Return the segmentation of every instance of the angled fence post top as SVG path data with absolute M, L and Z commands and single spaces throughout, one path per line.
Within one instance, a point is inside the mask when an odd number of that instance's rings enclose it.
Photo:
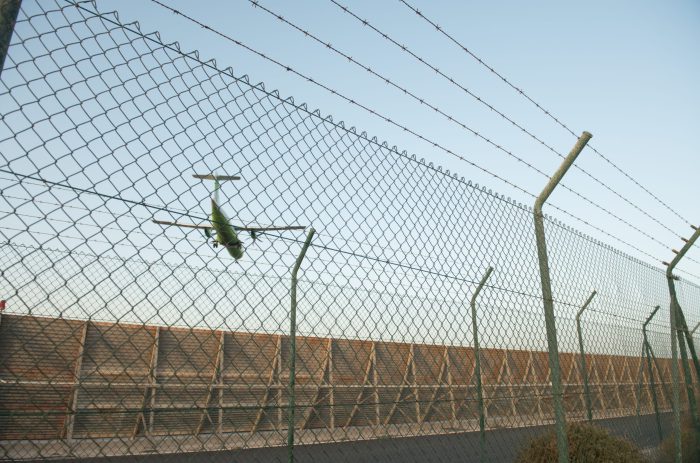
M 493 271 L 493 267 L 488 267 L 488 268 L 473 295 L 472 294 L 471 302 L 470 302 L 472 307 L 475 305 L 477 297 L 483 288 L 486 282 L 490 276 Z
M 597 293 L 598 292 L 594 290 L 579 310 L 576 315 L 576 320 L 578 321 L 585 310 L 590 304 Z
M 572 165 L 580 153 L 592 137 L 591 133 L 584 131 L 577 141 L 576 143 L 559 168 L 550 179 L 550 180 L 537 198 L 534 206 L 536 214 L 541 214 L 542 207 L 563 177 Z
M 295 263 L 294 267 L 292 271 L 292 278 L 297 279 L 297 274 L 302 262 L 309 247 L 312 239 L 315 234 L 315 230 L 312 226 L 309 230 L 301 251 Z
M 660 305 L 657 305 L 647 318 L 645 322 L 643 324 L 643 331 L 646 332 L 646 328 L 647 326 L 655 315 L 659 310 L 660 309 Z
M 694 230 L 693 234 L 690 238 L 686 240 L 684 245 L 680 251 L 673 250 L 676 255 L 670 263 L 664 262 L 662 263 L 667 266 L 666 274 L 669 279 L 673 278 L 673 273 L 672 273 L 676 266 L 688 251 L 700 237 L 700 227 L 690 225 Z

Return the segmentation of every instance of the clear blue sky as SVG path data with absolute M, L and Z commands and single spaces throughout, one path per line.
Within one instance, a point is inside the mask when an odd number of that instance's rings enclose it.
M 307 334 L 328 335 L 326 328 L 365 338 L 403 333 L 430 336 L 425 341 L 464 340 L 463 277 L 477 282 L 487 264 L 496 267 L 493 284 L 518 285 L 518 297 L 484 292 L 485 318 L 504 321 L 512 335 L 504 340 L 522 342 L 521 328 L 541 319 L 538 292 L 531 214 L 521 208 L 499 209 L 503 203 L 456 182 L 425 182 L 430 172 L 384 150 L 368 153 L 331 144 L 286 142 L 273 149 L 275 165 L 289 167 L 276 177 L 266 152 L 240 145 L 246 140 L 209 140 L 193 125 L 196 116 L 157 102 L 200 84 L 203 74 L 189 74 L 175 87 L 160 67 L 171 58 L 145 52 L 145 45 L 116 29 L 102 43 L 92 41 L 109 23 L 79 21 L 68 30 L 63 22 L 83 13 L 69 5 L 65 10 L 18 25 L 16 37 L 25 46 L 11 48 L 10 61 L 23 64 L 5 69 L 3 103 L 10 109 L 0 125 L 0 149 L 15 171 L 70 178 L 70 183 L 197 213 L 201 221 L 207 214 L 208 185 L 183 181 L 194 168 L 220 169 L 244 176 L 230 209 L 240 223 L 311 223 L 319 227 L 319 242 L 363 251 L 368 244 L 379 262 L 365 266 L 322 246 L 314 247 L 314 288 L 304 310 Z M 692 221 L 698 194 L 690 142 L 691 125 L 698 120 L 698 59 L 693 51 L 697 7 L 668 11 L 615 10 L 573 20 L 573 12 L 542 7 L 541 11 L 515 11 L 506 4 L 492 11 L 433 4 L 422 10 L 578 132 L 589 129 L 601 151 Z M 14 181 L 3 190 L 5 237 L 18 240 L 3 250 L 14 259 L 8 287 L 21 288 L 19 297 L 28 309 L 69 310 L 69 316 L 132 317 L 134 322 L 180 320 L 184 323 L 275 332 L 286 323 L 287 275 L 298 244 L 272 239 L 250 247 L 231 284 L 222 285 L 215 275 L 233 263 L 217 256 L 201 236 L 151 225 L 152 210 L 93 196 L 47 191 L 45 183 Z M 435 105 L 545 173 L 536 172 L 310 40 L 244 0 L 196 9 L 184 2 L 171 5 L 438 142 L 469 160 L 465 163 L 152 3 L 101 0 L 99 11 L 118 9 L 123 22 L 138 20 L 144 32 L 159 31 L 164 42 L 180 41 L 183 51 L 198 50 L 202 59 L 215 58 L 217 63 L 281 93 L 411 153 L 530 205 L 533 199 L 469 165 L 475 163 L 536 194 L 561 160 L 472 98 L 442 80 L 326 1 L 264 4 Z M 578 162 L 604 183 L 602 187 L 574 170 L 564 182 L 611 212 L 612 217 L 560 188 L 550 201 L 600 228 L 600 232 L 547 209 L 581 230 L 660 267 L 690 228 L 587 149 Z M 635 333 L 652 304 L 668 304 L 663 274 L 634 263 L 558 227 L 548 227 L 555 287 L 568 305 L 557 313 L 568 341 L 574 340 L 573 314 L 594 287 L 600 293 L 591 309 L 600 315 L 624 315 Z M 352 5 L 355 10 L 564 154 L 576 140 L 395 0 L 385 1 L 379 9 L 368 3 Z M 130 93 L 125 82 L 143 68 L 136 62 L 126 67 L 117 63 L 137 55 L 156 76 L 143 84 L 161 94 Z M 411 278 L 412 269 L 383 269 L 386 253 L 421 261 L 421 278 Z M 30 251 L 36 244 L 82 252 L 97 265 Z M 361 192 L 359 205 L 317 181 L 325 165 L 324 179 L 354 179 L 345 193 Z M 680 295 L 696 323 L 698 292 L 692 288 Z M 637 341 L 606 321 L 611 332 L 594 332 L 619 343 Z M 252 118 L 275 124 L 280 115 L 263 105 Z M 176 125 L 156 130 L 156 123 L 176 113 L 191 133 Z M 101 54 L 117 42 L 123 44 L 114 62 Z M 191 278 L 192 267 L 207 268 L 207 280 Z M 247 307 L 224 295 L 231 287 L 244 298 Z M 36 288 L 23 281 L 52 281 L 56 288 Z M 94 98 L 101 85 L 110 89 L 111 100 Z M 108 270 L 99 289 L 85 282 Z M 629 249 L 604 234 L 609 232 L 640 249 Z M 93 257 L 109 251 L 111 269 Z M 687 261 L 686 270 L 700 275 L 700 265 Z M 382 297 L 388 310 L 377 310 L 373 297 Z M 415 185 L 393 181 L 395 171 Z M 72 288 L 94 288 L 84 298 Z M 646 210 L 646 217 L 616 194 Z M 50 124 L 43 120 L 45 112 L 57 112 Z M 71 282 L 52 276 L 57 267 Z M 175 296 L 157 288 L 182 288 Z M 460 279 L 431 275 L 444 270 Z M 169 271 L 183 263 L 186 275 Z M 640 230 L 635 231 L 617 220 L 618 216 Z M 27 1 L 24 8 L 31 12 L 38 4 Z M 39 55 L 52 49 L 51 60 Z M 266 143 L 257 132 L 254 143 Z M 204 108 L 214 120 L 219 113 Z M 245 200 L 245 211 L 234 205 Z
M 700 3 L 692 1 L 660 2 L 647 1 L 585 2 L 469 2 L 412 0 L 419 9 L 576 131 L 588 130 L 594 134 L 592 145 L 692 222 L 700 223 L 697 145 L 695 138 L 700 120 L 700 52 Z M 371 107 L 535 193 L 546 183 L 543 177 L 412 100 L 244 0 L 196 2 L 173 0 L 166 3 Z M 560 159 L 517 129 L 346 14 L 328 0 L 288 2 L 267 0 L 259 2 L 429 101 L 542 170 L 553 173 Z M 179 41 L 185 50 L 200 50 L 200 54 L 266 85 L 381 139 L 527 204 L 533 201 L 523 194 L 353 106 L 149 1 L 97 0 L 100 10 L 118 10 L 123 21 L 139 20 L 143 31 L 158 30 L 166 41 Z M 576 140 L 396 0 L 343 2 L 355 12 L 403 43 L 558 150 L 567 153 Z M 681 240 L 576 170 L 569 173 L 565 183 L 667 245 L 662 246 L 564 190 L 557 190 L 551 201 L 659 258 L 671 259 L 670 247 L 680 247 Z M 577 163 L 681 236 L 689 236 L 690 228 L 588 149 Z M 647 261 L 652 260 L 571 218 L 562 217 L 567 223 Z M 700 275 L 700 266 L 687 260 L 683 268 Z M 700 251 L 694 250 L 688 255 L 700 261 Z

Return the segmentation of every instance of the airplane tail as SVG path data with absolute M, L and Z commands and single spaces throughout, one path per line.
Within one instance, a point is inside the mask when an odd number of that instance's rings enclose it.
M 220 182 L 223 181 L 235 180 L 239 180 L 242 178 L 239 176 L 232 176 L 212 174 L 194 174 L 193 177 L 202 180 L 214 180 L 214 192 L 213 199 L 217 205 L 220 203 L 219 198 Z

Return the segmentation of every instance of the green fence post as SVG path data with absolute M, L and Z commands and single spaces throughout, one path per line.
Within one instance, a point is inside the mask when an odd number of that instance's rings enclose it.
M 543 212 L 541 208 L 585 146 L 592 135 L 584 131 L 575 145 L 537 198 L 534 205 L 534 215 L 535 233 L 537 248 L 544 310 L 548 349 L 554 411 L 556 422 L 556 429 L 559 463 L 568 463 L 568 448 L 566 430 L 566 421 L 562 398 L 562 390 L 557 337 L 549 266 L 547 254 Z
M 696 329 L 700 326 L 700 322 L 689 332 L 682 308 L 679 312 L 681 324 L 692 358 L 696 373 L 696 377 L 700 382 L 700 364 L 695 347 L 693 336 Z M 696 428 L 698 432 L 696 439 L 700 448 L 700 413 L 696 418 Z M 697 384 L 694 384 L 691 390 L 695 391 Z
M 659 384 L 663 390 L 666 397 L 670 400 L 671 394 L 664 379 L 661 375 L 661 369 L 656 358 L 651 344 L 648 339 L 646 328 L 647 325 L 660 308 L 660 306 L 656 306 L 655 310 L 652 312 L 643 325 L 643 332 L 644 338 L 642 344 L 642 349 L 639 376 L 638 393 L 638 398 L 641 394 L 643 383 L 643 379 L 642 375 L 644 367 L 646 366 L 651 380 L 651 391 L 653 400 L 655 404 L 655 411 L 658 410 L 658 398 L 656 391 L 656 382 L 654 379 L 653 369 L 656 368 L 657 373 L 659 374 L 660 382 Z M 637 408 L 637 416 L 640 417 L 640 403 L 638 399 Z M 657 426 L 660 426 L 660 421 L 657 419 Z M 660 418 L 660 412 L 657 411 L 657 414 Z
M 18 15 L 20 10 L 21 0 L 0 0 L 0 75 L 4 67 L 4 63 L 9 47 Z
M 581 365 L 581 372 L 584 384 L 584 393 L 587 411 L 587 417 L 589 422 L 592 421 L 592 404 L 590 394 L 588 377 L 588 373 L 587 369 L 580 321 L 580 317 L 597 293 L 595 290 L 594 290 L 576 315 L 576 324 L 579 344 Z
M 647 350 L 653 362 L 653 364 L 658 374 L 661 381 L 660 384 L 665 393 L 666 397 L 671 397 L 672 395 L 668 388 L 667 384 L 663 381 L 663 377 L 661 375 L 661 369 L 658 363 L 658 361 L 654 353 L 651 343 L 647 343 Z
M 643 324 L 643 343 L 646 355 L 647 368 L 649 375 L 649 386 L 651 390 L 653 404 L 655 413 L 658 435 L 659 433 L 659 441 L 663 440 L 663 435 L 660 418 L 657 395 L 656 394 L 654 377 L 653 372 L 652 358 L 653 354 L 649 343 L 646 329 L 648 324 L 661 307 L 657 305 Z
M 296 322 L 297 300 L 297 275 L 298 271 L 313 237 L 315 231 L 312 227 L 308 233 L 305 242 L 292 270 L 291 281 L 291 300 L 290 323 L 290 354 L 289 363 L 290 367 L 289 388 L 288 419 L 288 434 L 287 438 L 288 454 L 288 459 L 290 463 L 294 463 L 294 441 L 295 419 L 295 376 L 296 354 Z
M 693 361 L 694 367 L 697 375 L 700 379 L 700 363 L 698 359 L 692 335 L 688 328 L 684 313 L 679 303 L 677 306 L 678 311 L 678 315 L 679 329 L 684 336 Z
M 489 267 L 479 284 L 470 301 L 471 309 L 472 326 L 474 342 L 475 368 L 475 374 L 477 382 L 477 397 L 479 412 L 480 446 L 480 455 L 479 460 L 482 462 L 485 454 L 485 414 L 483 396 L 480 360 L 480 347 L 478 333 L 476 306 L 476 299 L 488 279 L 493 271 L 493 267 Z
M 690 413 L 693 424 L 696 429 L 700 430 L 700 423 L 698 422 L 697 405 L 693 384 L 685 340 L 683 334 L 683 330 L 679 325 L 679 332 L 678 341 L 681 357 L 681 363 L 683 370 Z M 677 321 L 679 320 L 682 313 L 679 305 L 676 306 L 677 316 Z
M 645 364 L 645 358 L 648 354 L 644 340 L 642 342 L 642 347 L 640 355 L 640 363 L 638 373 L 637 397 L 636 414 L 639 420 L 641 413 L 641 400 L 640 400 L 642 393 L 644 383 L 643 379 L 643 375 Z
M 696 374 L 696 378 L 700 379 L 700 364 L 695 347 L 695 344 L 693 338 L 693 334 L 700 324 L 700 323 L 696 324 L 692 331 L 689 331 L 682 308 L 678 304 L 679 312 L 679 317 L 681 325 L 681 329 L 685 336 L 686 342 L 692 358 Z M 696 417 L 696 427 L 698 430 L 698 438 L 700 438 L 700 413 Z M 699 413 L 696 407 L 696 414 Z M 695 386 L 691 387 L 695 390 Z M 698 445 L 700 446 L 700 441 Z
M 680 375 L 678 364 L 678 320 L 677 320 L 680 309 L 677 298 L 675 287 L 673 271 L 678 263 L 700 236 L 700 228 L 693 226 L 694 232 L 690 239 L 686 240 L 685 244 L 681 250 L 677 252 L 673 260 L 669 263 L 664 262 L 667 266 L 666 273 L 670 297 L 670 313 L 671 335 L 672 361 L 671 367 L 672 371 L 672 386 L 673 390 L 672 403 L 674 432 L 675 454 L 674 461 L 677 463 L 682 463 L 681 425 L 680 427 L 680 393 L 679 389 Z

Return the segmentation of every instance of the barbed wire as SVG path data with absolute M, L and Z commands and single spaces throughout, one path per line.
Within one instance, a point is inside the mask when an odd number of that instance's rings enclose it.
M 512 151 L 506 148 L 447 113 L 427 100 L 395 82 L 386 76 L 377 72 L 370 67 L 360 62 L 331 44 L 321 39 L 307 30 L 302 28 L 294 23 L 268 8 L 260 4 L 258 0 L 248 0 L 250 4 L 273 16 L 281 22 L 288 25 L 326 48 L 346 59 L 351 63 L 359 67 L 423 105 L 429 108 L 500 151 L 537 173 L 544 178 L 549 179 L 549 175 Z M 660 245 L 666 247 L 667 245 L 645 231 L 629 222 L 613 212 L 563 183 L 559 185 L 592 206 L 602 211 L 612 218 L 632 229 Z M 158 0 L 150 0 L 166 8 L 168 8 Z M 680 237 L 670 229 L 668 230 Z
M 223 32 L 219 31 L 192 17 L 157 0 L 150 0 L 175 14 L 176 14 L 221 37 L 282 68 L 348 102 L 424 141 L 446 153 L 521 192 L 534 199 L 537 195 L 493 172 L 483 167 L 437 142 L 395 121 L 388 117 L 316 80 L 288 65 L 274 59 Z M 586 220 L 576 216 L 553 203 L 549 202 L 549 206 L 609 237 L 641 253 L 657 262 L 661 261 L 627 241 L 620 238 Z M 601 210 L 618 221 L 637 231 L 647 238 L 667 249 L 667 245 L 599 205 L 575 192 L 565 185 L 561 186 L 570 191 Z M 547 174 L 537 169 L 538 173 L 548 178 Z
M 397 47 L 405 53 L 409 55 L 444 79 L 505 120 L 556 155 L 563 159 L 566 156 L 562 153 L 485 100 L 458 82 L 455 78 L 448 75 L 426 59 L 418 55 L 412 50 L 404 44 L 400 43 L 385 32 L 379 29 L 367 20 L 360 17 L 346 6 L 340 3 L 336 0 L 328 0 L 346 14 L 360 22 L 363 26 L 368 27 L 380 36 Z M 575 168 L 583 173 L 588 177 L 608 191 L 616 196 L 673 235 L 682 238 L 679 234 L 635 203 L 628 198 L 622 195 L 605 183 L 580 166 L 574 164 Z M 259 3 L 248 0 L 252 3 Z
M 585 220 L 565 210 L 554 203 L 550 203 L 551 207 L 579 222 L 584 224 L 609 237 L 637 251 L 656 262 L 661 260 L 636 246 Z M 468 160 L 462 156 L 442 148 L 461 160 L 506 183 L 533 198 L 536 198 L 536 195 L 520 187 L 492 172 Z M 240 42 L 220 32 L 215 30 L 191 17 L 186 16 L 186 19 L 195 22 L 204 28 L 216 33 L 259 55 L 267 60 L 284 67 L 283 64 L 273 60 L 263 54 L 252 49 Z M 382 116 L 368 108 L 364 108 L 381 117 L 406 131 L 411 130 L 395 123 L 389 119 Z M 170 10 L 179 15 L 184 16 L 182 13 L 158 2 L 158 0 L 150 0 Z M 437 147 L 442 146 L 433 141 L 425 138 L 416 133 L 411 132 Z M 326 88 L 331 92 L 346 99 L 347 100 L 354 103 L 354 101 L 329 88 Z M 294 72 L 304 79 L 314 82 L 314 80 L 295 71 Z M 278 96 L 268 92 L 272 96 L 285 103 L 289 103 L 289 100 L 284 100 Z M 682 272 L 699 279 L 699 277 L 688 271 L 682 271 Z M 8 173 L 15 175 L 15 172 L 0 169 L 0 172 Z M 697 261 L 688 256 L 687 259 L 697 263 Z M 345 127 L 336 125 L 343 130 L 348 131 Z M 39 178 L 38 181 L 43 182 L 52 183 Z M 206 218 L 198 217 L 192 217 L 202 220 L 206 220 Z M 666 246 L 657 240 L 655 240 L 659 245 Z M 295 105 L 299 110 L 305 110 L 305 108 L 301 108 Z M 96 12 L 90 12 L 99 16 L 100 14 Z M 84 8 L 79 4 L 75 4 L 80 8 Z M 367 139 L 371 142 L 376 143 L 376 141 Z M 183 211 L 174 211 L 181 214 Z M 108 21 L 110 19 L 102 17 Z M 312 114 L 309 110 L 305 111 Z M 202 61 L 201 64 L 207 64 Z
M 428 18 L 419 10 L 410 4 L 405 0 L 397 0 L 433 27 L 437 31 L 448 39 L 496 76 L 508 86 L 524 97 L 558 125 L 563 128 L 573 136 L 578 138 L 577 134 L 558 118 L 531 97 L 523 90 L 515 85 L 508 79 L 488 64 L 482 59 L 447 32 L 440 26 L 432 20 Z M 688 225 L 694 225 L 682 216 L 667 204 L 639 182 L 596 149 L 589 143 L 590 148 L 611 166 L 620 173 L 649 195 L 658 203 Z
M 61 188 L 66 188 L 79 191 L 85 193 L 85 192 L 93 194 L 98 194 L 94 192 L 82 189 L 77 189 L 71 186 L 67 186 L 59 184 L 54 184 L 54 186 Z M 39 181 L 47 184 L 50 183 L 43 179 L 38 179 Z M 7 173 L 12 173 L 13 175 L 17 175 L 16 173 L 7 171 L 3 171 Z M 111 197 L 115 199 L 123 200 L 123 198 L 117 197 Z M 174 211 L 170 210 L 171 212 L 183 213 L 180 211 Z M 369 258 L 368 256 L 358 255 L 360 257 L 365 257 Z M 152 207 L 144 204 L 140 204 L 145 206 Z M 30 177 L 25 176 L 25 179 Z M 354 241 L 358 244 L 360 242 Z M 164 210 L 168 210 L 170 209 L 161 209 Z M 41 184 L 40 182 L 36 185 Z M 206 219 L 201 219 L 204 220 Z M 389 263 L 391 262 L 386 262 Z M 476 282 L 471 282 L 474 283 Z

